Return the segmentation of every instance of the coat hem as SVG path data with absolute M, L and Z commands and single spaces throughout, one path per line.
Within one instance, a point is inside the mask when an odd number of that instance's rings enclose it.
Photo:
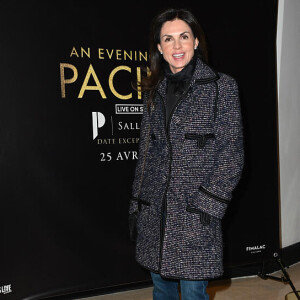
M 137 260 L 136 260 L 139 265 L 145 269 L 153 273 L 155 273 L 161 275 L 161 277 L 168 279 L 179 280 L 196 281 L 202 281 L 207 280 L 207 281 L 216 279 L 222 276 L 224 272 L 221 273 L 215 276 L 201 277 L 194 278 L 190 278 L 183 276 L 176 276 L 160 274 L 162 273 L 158 270 L 156 270 L 144 265 L 140 262 Z

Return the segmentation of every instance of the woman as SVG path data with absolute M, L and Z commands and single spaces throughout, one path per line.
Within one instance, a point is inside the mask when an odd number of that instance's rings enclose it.
M 194 16 L 189 11 L 170 9 L 159 14 L 153 21 L 150 37 L 150 76 L 143 79 L 141 86 L 144 91 L 144 112 L 142 118 L 138 160 L 133 185 L 133 195 L 130 205 L 130 226 L 137 220 L 136 257 L 139 264 L 150 270 L 154 286 L 153 292 L 154 300 L 178 299 L 178 283 L 180 287 L 182 300 L 209 299 L 206 292 L 207 280 L 222 275 L 223 271 L 222 260 L 222 243 L 221 222 L 231 198 L 232 192 L 239 180 L 243 165 L 243 142 L 238 90 L 235 80 L 228 75 L 217 73 L 205 63 L 204 50 L 205 45 L 201 28 Z

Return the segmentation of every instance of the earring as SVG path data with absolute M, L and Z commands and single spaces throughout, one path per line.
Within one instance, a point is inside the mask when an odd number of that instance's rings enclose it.
M 163 53 L 161 50 L 160 54 L 162 55 Z

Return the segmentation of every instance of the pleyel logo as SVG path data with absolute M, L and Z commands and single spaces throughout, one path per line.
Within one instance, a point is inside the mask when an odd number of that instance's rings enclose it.
M 100 112 L 92 112 L 92 120 L 93 136 L 93 140 L 97 137 L 99 133 L 99 129 L 104 126 L 106 120 L 104 114 L 103 114 Z
M 7 294 L 12 292 L 11 285 L 11 284 L 7 285 L 0 286 L 0 294 Z

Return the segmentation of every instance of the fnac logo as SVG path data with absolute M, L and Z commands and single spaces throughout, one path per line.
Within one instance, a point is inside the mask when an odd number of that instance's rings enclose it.
M 93 140 L 98 136 L 99 130 L 100 128 L 104 126 L 106 120 L 105 119 L 105 115 L 100 112 L 92 112 L 92 120 L 93 136 Z

